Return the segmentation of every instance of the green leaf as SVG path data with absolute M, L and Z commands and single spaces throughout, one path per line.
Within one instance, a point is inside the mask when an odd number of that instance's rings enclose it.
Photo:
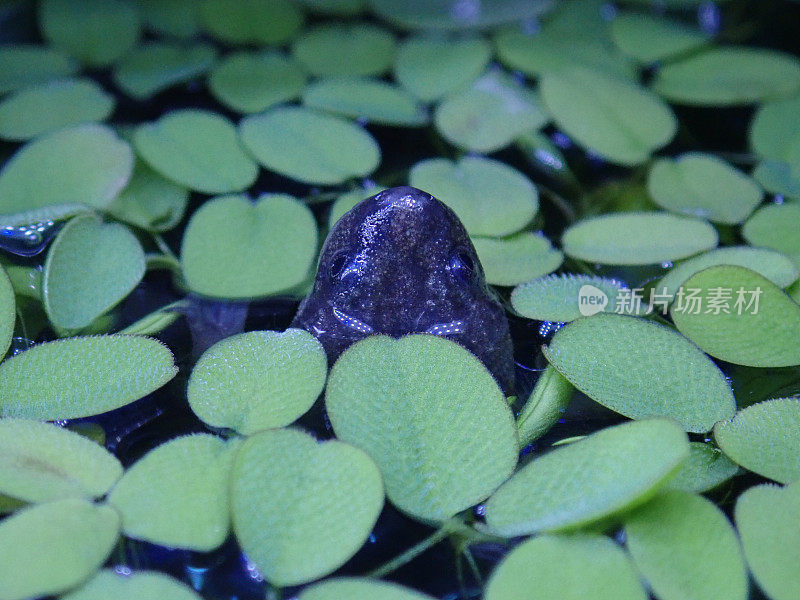
M 800 89 L 800 64 L 795 57 L 768 49 L 730 46 L 710 49 L 664 66 L 657 72 L 652 84 L 654 90 L 671 101 L 682 104 L 719 106 L 745 104 L 787 96 Z
M 563 261 L 563 253 L 553 248 L 549 239 L 539 233 L 521 232 L 505 238 L 472 237 L 472 240 L 485 273 L 487 282 L 493 285 L 511 286 L 549 274 L 559 268 Z
M 0 420 L 0 490 L 3 494 L 28 502 L 46 502 L 71 497 L 95 498 L 105 495 L 122 475 L 122 467 L 119 461 L 101 446 L 83 436 L 58 426 L 31 420 L 5 418 Z
M 286 0 L 202 0 L 201 5 L 202 20 L 206 30 L 221 41 L 229 44 L 278 45 L 291 39 L 300 28 L 303 22 L 303 14 L 293 1 Z
M 742 229 L 742 235 L 750 245 L 774 249 L 790 257 L 800 269 L 800 204 L 787 203 L 785 204 L 768 204 L 759 209 L 747 220 Z
M 795 163 L 800 162 L 800 124 L 797 119 L 797 115 L 800 111 L 800 95 L 792 98 L 763 103 L 755 114 L 749 128 L 749 140 L 751 149 L 764 158 Z
M 54 131 L 66 126 L 104 120 L 112 113 L 115 100 L 91 79 L 65 79 L 53 81 L 22 89 L 6 97 L 0 104 L 0 137 L 10 140 L 23 141 Z
M 608 518 L 649 499 L 677 468 L 688 455 L 689 447 L 687 437 L 673 421 L 665 419 L 648 419 L 606 428 L 568 445 L 559 447 L 531 461 L 498 489 L 486 504 L 486 521 L 491 530 L 508 537 L 571 529 L 588 525 Z
M 617 298 L 620 290 L 626 289 L 622 283 L 615 280 L 572 274 L 546 276 L 517 286 L 512 292 L 511 301 L 513 308 L 524 317 L 545 321 L 566 322 L 601 312 L 614 312 L 617 306 Z
M 340 16 L 353 16 L 361 14 L 365 9 L 366 0 L 301 0 L 303 5 L 313 12 L 325 15 Z
M 61 597 L 62 600 L 142 600 L 201 600 L 200 596 L 188 586 L 165 574 L 154 571 L 139 571 L 126 575 L 122 575 L 113 570 L 107 569 L 99 572 L 91 579 L 79 588 Z
M 586 261 L 617 265 L 648 265 L 681 259 L 715 247 L 718 242 L 717 232 L 707 221 L 663 212 L 626 212 L 587 218 L 567 228 L 562 237 L 563 250 L 567 255 Z
M 523 598 L 531 600 L 645 600 L 647 596 L 630 561 L 621 548 L 605 536 L 584 534 L 568 536 L 543 535 L 525 542 L 512 550 L 495 569 L 488 583 L 484 596 L 485 600 L 519 600 Z
M 303 104 L 310 108 L 354 118 L 361 118 L 376 124 L 395 126 L 408 126 L 412 127 L 424 125 L 428 119 L 427 112 L 410 93 L 396 85 L 378 79 L 362 77 L 337 77 L 317 80 L 306 87 L 302 95 Z
M 683 462 L 675 476 L 666 484 L 668 488 L 690 492 L 703 493 L 713 489 L 736 475 L 740 468 L 718 449 L 707 443 L 697 442 L 690 442 L 690 456 Z
M 246 117 L 240 123 L 239 130 L 242 141 L 258 162 L 268 169 L 305 183 L 334 185 L 356 177 L 365 177 L 374 171 L 380 161 L 380 148 L 372 136 L 359 126 L 343 119 L 301 107 L 276 107 L 262 114 Z M 342 152 L 342 148 L 347 148 L 347 152 Z
M 573 395 L 574 389 L 570 382 L 559 373 L 552 365 L 548 365 L 540 375 L 527 401 L 520 412 L 517 421 L 521 447 L 525 447 L 546 433 L 561 417 Z
M 221 115 L 204 110 L 184 109 L 167 113 L 156 122 L 140 125 L 135 131 L 133 139 L 138 154 L 156 171 L 177 183 L 194 190 L 210 194 L 240 191 L 254 183 L 258 172 L 257 166 L 244 151 L 240 144 L 233 124 Z
M 239 442 L 235 440 L 227 444 L 221 438 L 208 434 L 197 434 L 174 438 L 152 450 L 128 469 L 109 495 L 108 502 L 121 514 L 122 530 L 126 536 L 165 546 L 207 552 L 216 548 L 224 542 L 229 532 L 229 496 L 230 474 Z
M 373 196 L 386 188 L 380 186 L 370 185 L 363 188 L 357 188 L 338 197 L 331 206 L 328 221 L 328 229 L 332 228 L 337 221 L 357 204 L 363 200 Z
M 368 456 L 356 448 L 335 440 L 319 443 L 307 434 L 294 430 L 278 430 L 265 431 L 247 439 L 241 446 L 234 466 L 231 495 L 234 531 L 243 550 L 269 582 L 278 586 L 294 585 L 316 579 L 333 571 L 350 558 L 364 543 L 376 521 L 383 505 L 383 490 L 380 473 Z
M 309 409 L 323 390 L 327 374 L 327 359 L 321 343 L 307 331 L 288 328 L 285 332 L 267 331 L 253 331 L 229 337 L 217 343 L 204 353 L 197 362 L 189 380 L 187 395 L 192 410 L 209 426 L 231 428 L 244 435 L 249 435 L 262 430 L 284 426 L 292 423 Z
M 369 0 L 369 6 L 377 15 L 403 29 L 444 30 L 453 30 L 459 32 L 466 30 L 488 28 L 496 25 L 528 19 L 538 16 L 542 10 L 541 4 L 527 0 L 483 0 L 477 10 L 472 6 L 462 7 L 453 5 L 451 0 L 405 0 L 401 2 L 394 0 Z
M 421 161 L 415 164 L 409 173 L 410 184 L 431 194 L 453 209 L 471 235 L 500 236 L 514 233 L 525 227 L 537 213 L 539 206 L 537 188 L 523 173 L 502 162 L 482 157 L 464 156 L 457 163 L 444 158 L 434 158 Z
M 768 400 L 751 405 L 738 412 L 731 420 L 718 423 L 714 429 L 714 439 L 725 454 L 744 468 L 781 483 L 789 483 L 800 479 L 800 463 L 797 458 L 800 454 L 800 398 L 781 398 Z
M 106 335 L 64 339 L 37 345 L 0 363 L 0 417 L 12 416 L 45 420 L 71 419 L 94 415 L 109 411 L 134 401 L 154 391 L 171 379 L 177 372 L 171 352 L 157 340 L 138 336 Z
M 177 84 L 189 81 L 205 73 L 213 64 L 216 57 L 216 51 L 212 46 L 200 43 L 186 46 L 180 44 L 161 42 L 148 42 L 127 54 L 114 70 L 113 77 L 115 84 L 126 94 L 137 100 L 145 100 L 162 91 Z
M 56 50 L 46 46 L 21 44 L 3 44 L 0 48 L 0 94 L 32 86 L 43 84 L 53 79 L 68 77 L 78 71 L 79 66 L 75 61 Z
M 631 79 L 635 73 L 633 62 L 616 49 L 607 39 L 579 34 L 577 30 L 563 31 L 552 30 L 546 26 L 539 32 L 532 35 L 520 30 L 520 26 L 513 26 L 499 32 L 494 39 L 499 59 L 510 69 L 518 70 L 532 77 L 537 77 L 549 73 L 556 73 L 564 69 L 579 66 L 621 79 Z
M 139 11 L 143 22 L 148 29 L 156 33 L 181 39 L 188 39 L 194 37 L 201 30 L 200 13 L 200 3 L 195 0 L 138 0 Z
M 258 113 L 276 104 L 292 100 L 299 96 L 306 83 L 306 76 L 296 63 L 282 54 L 274 51 L 241 52 L 228 55 L 213 68 L 208 79 L 209 90 L 216 99 L 231 109 L 243 113 Z
M 388 70 L 391 65 L 395 50 L 394 36 L 382 28 L 365 23 L 354 22 L 347 24 L 329 24 L 318 26 L 297 37 L 292 44 L 292 52 L 295 58 L 310 75 L 321 76 L 372 75 L 380 75 Z
M 701 47 L 710 42 L 710 36 L 703 31 L 666 18 L 636 13 L 625 13 L 616 15 L 611 25 L 611 34 L 615 44 L 626 54 L 643 63 L 648 64 L 683 54 Z
M 665 492 L 627 517 L 624 524 L 627 547 L 638 570 L 642 573 L 657 597 L 662 600 L 692 600 L 698 598 L 713 600 L 746 600 L 749 589 L 745 564 L 736 534 L 724 513 L 709 500 L 687 492 L 674 490 Z
M 468 89 L 448 95 L 437 107 L 434 117 L 436 129 L 446 140 L 462 149 L 484 153 L 493 152 L 509 145 L 515 138 L 539 128 L 547 122 L 548 118 L 538 99 L 531 90 L 515 81 L 507 73 L 490 71 L 473 82 Z
M 66 128 L 29 142 L 6 161 L 0 174 L 0 213 L 5 214 L 27 211 L 58 204 L 85 204 L 98 208 L 106 207 L 130 179 L 133 167 L 133 154 L 129 145 L 118 137 L 105 125 L 87 124 Z
M 106 506 L 97 506 L 80 499 L 66 499 L 60 501 L 24 508 L 0 523 L 0 587 L 4 600 L 21 600 L 54 594 L 72 588 L 86 579 L 104 563 L 117 541 L 119 529 L 119 518 L 114 510 Z
M 771 193 L 783 195 L 793 199 L 800 199 L 800 160 L 793 164 L 766 159 L 758 163 L 752 173 L 753 178 L 767 191 Z
M 800 365 L 800 346 L 796 343 L 800 335 L 800 306 L 770 281 L 759 274 L 739 266 L 715 266 L 695 274 L 684 283 L 685 297 L 673 303 L 670 311 L 673 321 L 680 331 L 706 352 L 717 358 L 737 364 L 758 367 L 775 367 Z
M 517 434 L 511 412 L 499 387 L 487 369 L 467 350 L 450 340 L 428 335 L 410 335 L 397 340 L 384 336 L 371 336 L 351 346 L 333 366 L 326 390 L 326 408 L 337 437 L 365 450 L 375 461 L 383 474 L 387 496 L 401 510 L 417 518 L 429 521 L 445 520 L 484 499 L 511 474 L 516 464 L 518 448 Z
M 487 42 L 480 38 L 445 39 L 422 37 L 408 37 L 398 46 L 394 66 L 394 76 L 399 83 L 422 101 L 431 102 L 465 87 L 475 80 L 485 69 L 490 59 L 491 51 Z
M 694 345 L 672 329 L 640 318 L 613 314 L 600 314 L 574 321 L 557 332 L 550 344 L 543 349 L 545 356 L 572 384 L 591 398 L 610 409 L 634 419 L 662 416 L 675 419 L 686 431 L 699 433 L 709 431 L 717 421 L 731 417 L 735 411 L 735 400 L 728 381 L 718 367 Z M 653 372 L 659 372 L 658 382 L 653 382 Z
M 135 166 L 132 178 L 127 185 L 105 210 L 113 217 L 149 231 L 165 231 L 173 228 L 182 220 L 189 198 L 189 190 L 161 176 L 144 162 L 138 161 Z
M 781 253 L 765 248 L 756 248 L 745 246 L 734 246 L 715 249 L 676 264 L 656 285 L 656 291 L 671 300 L 685 282 L 692 276 L 707 268 L 722 265 L 735 265 L 746 268 L 759 273 L 781 288 L 786 288 L 800 276 L 800 272 L 791 260 Z
M 42 35 L 46 40 L 82 62 L 94 67 L 102 67 L 111 64 L 127 53 L 135 45 L 140 33 L 140 26 L 138 14 L 135 3 L 125 0 L 84 0 L 77 3 L 72 0 L 42 0 L 39 6 L 38 19 Z
M 369 598 L 369 600 L 433 600 L 432 597 L 390 582 L 371 579 L 349 578 L 336 578 L 326 580 L 320 583 L 304 588 L 300 594 L 299 600 L 352 600 L 358 598 Z
M 16 311 L 15 292 L 6 270 L 0 264 L 0 358 L 4 357 L 10 346 L 16 321 Z
M 62 228 L 49 249 L 43 272 L 43 300 L 46 313 L 53 324 L 64 329 L 80 329 L 86 327 L 126 297 L 139 283 L 145 273 L 145 261 L 144 252 L 137 238 L 123 225 L 114 223 L 104 224 L 95 215 L 85 215 L 74 218 Z
M 708 219 L 715 222 L 732 225 L 743 222 L 759 204 L 764 192 L 751 178 L 713 155 L 695 152 L 688 152 L 674 160 L 667 158 L 656 160 L 650 169 L 647 186 L 650 195 L 658 205 L 667 210 Z
M 262 297 L 284 291 L 302 282 L 310 270 L 317 251 L 317 228 L 312 214 L 306 206 L 292 197 L 284 194 L 266 194 L 254 202 L 243 196 L 228 196 L 211 199 L 194 212 L 185 231 L 181 251 L 181 263 L 188 286 L 196 292 L 213 297 L 234 298 Z
M 636 84 L 581 67 L 569 67 L 562 70 L 546 73 L 541 78 L 540 87 L 542 98 L 559 128 L 586 149 L 600 155 L 611 162 L 627 166 L 638 165 L 648 160 L 652 153 L 669 142 L 677 131 L 677 121 L 670 108 L 651 92 Z
M 91 208 L 84 204 L 72 203 L 74 204 L 55 204 L 11 214 L 0 215 L 0 226 L 5 227 L 22 227 L 37 226 L 48 222 L 49 221 L 55 222 L 65 221 L 75 216 L 93 212 Z
M 800 571 L 796 568 L 800 561 L 800 482 L 784 488 L 772 485 L 753 486 L 738 497 L 735 510 L 735 519 L 747 561 L 757 583 L 773 600 L 794 600 L 800 587 Z

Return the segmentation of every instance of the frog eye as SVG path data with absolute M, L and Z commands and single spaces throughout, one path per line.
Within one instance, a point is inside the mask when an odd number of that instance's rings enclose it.
M 332 259 L 329 264 L 329 274 L 331 278 L 336 279 L 341 275 L 348 263 L 348 258 L 346 252 L 338 252 Z
M 466 283 L 472 281 L 476 273 L 474 261 L 466 252 L 461 251 L 451 256 L 447 266 L 448 271 L 458 280 Z

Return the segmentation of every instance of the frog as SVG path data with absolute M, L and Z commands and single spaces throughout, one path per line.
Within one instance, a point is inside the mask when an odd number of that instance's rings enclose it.
M 513 349 L 505 309 L 492 288 L 487 284 L 483 268 L 465 227 L 452 209 L 429 193 L 408 185 L 384 190 L 358 203 L 332 226 L 322 247 L 311 292 L 301 302 L 290 326 L 308 331 L 322 343 L 331 365 L 352 344 L 368 336 L 381 334 L 397 338 L 411 334 L 429 334 L 443 337 L 463 346 L 482 362 L 507 396 L 513 395 L 515 384 Z

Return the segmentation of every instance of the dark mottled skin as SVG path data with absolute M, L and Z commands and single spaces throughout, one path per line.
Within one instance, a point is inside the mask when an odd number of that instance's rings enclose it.
M 503 308 L 487 285 L 475 250 L 464 227 L 451 209 L 427 193 L 411 187 L 396 187 L 360 202 L 334 225 L 322 249 L 313 291 L 301 304 L 291 326 L 308 330 L 322 342 L 331 363 L 351 344 L 371 334 L 384 334 L 396 337 L 412 333 L 434 333 L 460 343 L 477 356 L 489 369 L 508 396 L 514 389 L 514 365 L 508 323 Z

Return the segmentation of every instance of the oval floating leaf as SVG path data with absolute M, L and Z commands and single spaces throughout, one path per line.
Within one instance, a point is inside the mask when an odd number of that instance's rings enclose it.
M 90 66 L 101 67 L 111 64 L 128 52 L 135 45 L 140 33 L 140 25 L 135 3 L 125 0 L 84 0 L 78 3 L 71 0 L 43 0 L 39 5 L 39 24 L 43 37 L 55 46 Z
M 105 495 L 122 474 L 122 467 L 119 461 L 101 446 L 83 436 L 58 426 L 40 422 L 13 418 L 0 419 L 0 490 L 3 494 L 28 502 L 45 502 L 70 497 L 94 498 Z
M 0 587 L 4 600 L 20 600 L 55 594 L 73 587 L 87 578 L 104 563 L 117 541 L 119 529 L 119 518 L 114 510 L 106 506 L 96 506 L 84 500 L 67 499 L 23 509 L 0 523 Z
M 731 225 L 743 222 L 759 204 L 763 195 L 761 188 L 750 178 L 724 161 L 708 154 L 691 152 L 682 155 L 674 160 L 665 158 L 657 160 L 650 169 L 647 187 L 649 193 L 658 205 L 667 210 L 708 219 L 712 221 Z
M 548 118 L 540 103 L 531 90 L 516 82 L 505 73 L 491 71 L 473 82 L 468 89 L 450 95 L 440 103 L 435 113 L 435 127 L 450 143 L 464 149 L 483 153 L 493 152 L 509 145 L 515 138 L 539 128 L 547 122 Z
M 291 100 L 299 96 L 306 83 L 306 76 L 296 63 L 279 53 L 272 51 L 263 52 L 244 52 L 231 54 L 217 64 L 210 74 L 208 80 L 209 91 L 219 101 L 233 110 L 244 113 L 255 113 L 263 111 L 274 105 Z
M 382 28 L 369 24 L 356 22 L 349 24 L 328 24 L 317 27 L 296 38 L 292 46 L 292 52 L 295 58 L 310 74 L 318 76 L 370 75 L 379 75 L 385 72 L 391 65 L 395 48 L 394 36 Z
M 518 415 L 517 420 L 521 448 L 526 446 L 546 433 L 561 417 L 573 395 L 574 389 L 570 382 L 559 373 L 552 365 L 548 365 L 540 375 L 528 399 Z
M 433 101 L 467 86 L 483 72 L 489 61 L 491 54 L 490 46 L 482 38 L 448 39 L 449 40 L 421 37 L 409 37 L 398 47 L 394 67 L 394 74 L 397 81 L 419 99 L 428 102 Z
M 710 600 L 745 600 L 748 596 L 747 574 L 739 542 L 733 528 L 724 513 L 707 499 L 687 492 L 673 490 L 666 492 L 639 509 L 625 519 L 626 544 L 636 566 L 651 586 L 656 596 L 662 600 L 688 600 L 705 597 Z
M 608 538 L 600 535 L 581 535 L 565 536 L 543 535 L 515 547 L 495 569 L 488 583 L 484 596 L 485 600 L 517 600 L 524 598 L 531 600 L 584 600 L 590 598 L 594 600 L 645 600 L 647 596 L 630 561 L 621 548 Z M 565 573 L 570 573 L 568 583 L 564 577 Z
M 204 27 L 217 39 L 230 44 L 276 45 L 290 40 L 300 28 L 303 22 L 303 15 L 296 3 L 286 0 L 203 0 L 200 7 Z
M 0 264 L 0 358 L 4 357 L 11 343 L 16 321 L 16 310 L 15 291 L 5 269 Z
M 290 196 L 281 194 L 266 194 L 254 203 L 244 196 L 230 196 L 215 198 L 207 202 L 193 214 L 185 231 L 181 251 L 181 263 L 188 286 L 195 291 L 208 296 L 228 298 L 246 298 L 266 296 L 287 290 L 303 281 L 310 269 L 317 250 L 317 229 L 313 216 L 307 207 Z
M 210 45 L 198 44 L 190 46 L 161 42 L 151 42 L 142 45 L 128 54 L 116 67 L 113 74 L 114 81 L 123 92 L 137 100 L 144 100 L 174 85 L 188 81 L 206 72 L 212 65 L 216 57 L 216 51 Z
M 714 438 L 724 453 L 735 462 L 753 472 L 782 483 L 789 483 L 800 479 L 800 407 L 800 398 L 781 398 L 768 400 L 754 404 L 738 412 L 733 419 L 719 423 L 714 427 Z
M 92 214 L 74 218 L 62 228 L 49 250 L 43 273 L 43 300 L 46 313 L 53 324 L 64 329 L 80 329 L 89 325 L 97 318 L 124 299 L 138 284 L 145 272 L 145 261 L 144 252 L 137 238 L 123 225 L 114 223 L 106 224 Z
M 70 76 L 79 70 L 79 64 L 56 50 L 46 46 L 17 44 L 3 44 L 0 48 L 0 94 L 32 86 L 46 83 L 50 80 Z
M 627 289 L 623 284 L 615 280 L 572 274 L 562 274 L 543 277 L 518 286 L 512 291 L 511 300 L 513 308 L 524 317 L 545 321 L 566 322 L 601 312 L 615 312 L 619 290 Z
M 201 30 L 200 13 L 200 3 L 195 0 L 138 0 L 141 18 L 148 29 L 156 33 L 181 39 L 187 39 L 195 36 Z
M 367 176 L 375 170 L 380 160 L 380 149 L 370 134 L 357 125 L 340 118 L 319 113 L 310 109 L 298 107 L 277 107 L 262 114 L 247 117 L 240 122 L 240 135 L 243 143 L 258 161 L 266 168 L 300 181 L 312 184 L 339 184 L 351 178 Z M 347 148 L 347 152 L 342 152 L 342 148 Z
M 444 520 L 484 499 L 511 474 L 517 460 L 518 445 L 516 429 L 510 410 L 496 382 L 476 357 L 454 342 L 430 335 L 410 335 L 397 340 L 384 336 L 373 336 L 358 342 L 344 352 L 332 369 L 326 391 L 326 407 L 337 437 L 365 450 L 381 468 L 389 499 L 403 511 L 423 520 Z M 446 379 L 436 374 L 447 373 Z
M 354 118 L 359 118 L 378 124 L 394 126 L 420 126 L 426 123 L 428 117 L 426 111 L 408 92 L 396 85 L 377 79 L 349 77 L 320 79 L 305 87 L 302 95 L 303 103 L 310 108 Z
M 786 288 L 799 277 L 800 272 L 790 259 L 778 252 L 764 248 L 756 248 L 744 246 L 718 248 L 697 256 L 690 258 L 675 265 L 656 285 L 656 291 L 671 300 L 685 282 L 693 275 L 709 267 L 723 265 L 737 265 L 759 273 L 781 288 Z
M 796 343 L 800 335 L 800 306 L 762 275 L 738 266 L 715 266 L 695 274 L 684 283 L 685 296 L 673 303 L 670 311 L 673 321 L 680 331 L 706 352 L 725 361 L 755 367 L 774 367 L 800 365 L 800 346 Z
M 372 579 L 348 578 L 336 578 L 326 580 L 320 583 L 304 588 L 300 594 L 299 600 L 352 600 L 356 598 L 369 598 L 369 600 L 433 600 L 432 597 L 396 584 Z
M 133 154 L 129 145 L 117 137 L 112 130 L 102 125 L 86 124 L 63 129 L 30 142 L 17 151 L 12 158 L 6 161 L 0 174 L 0 213 L 5 214 L 21 212 L 58 204 L 85 204 L 99 208 L 106 207 L 127 183 L 131 176 L 133 167 Z
M 718 241 L 716 230 L 707 221 L 661 212 L 625 212 L 584 219 L 566 229 L 562 237 L 562 246 L 567 255 L 586 261 L 617 265 L 647 265 L 681 259 L 716 246 Z
M 114 109 L 114 99 L 92 80 L 84 79 L 62 79 L 23 89 L 5 98 L 0 104 L 0 137 L 10 140 L 22 141 L 72 125 L 105 120 Z
M 383 490 L 380 473 L 368 456 L 356 448 L 335 440 L 320 443 L 301 431 L 280 429 L 260 433 L 247 439 L 240 448 L 234 467 L 231 493 L 233 525 L 239 543 L 267 580 L 278 586 L 292 585 L 316 579 L 333 571 L 351 557 L 365 541 L 376 521 L 383 505 Z
M 787 203 L 785 204 L 769 204 L 759 209 L 747 220 L 742 229 L 742 236 L 752 245 L 774 249 L 789 256 L 800 269 L 800 204 Z
M 539 207 L 537 190 L 533 183 L 521 172 L 499 161 L 481 157 L 467 156 L 455 162 L 441 157 L 419 161 L 409 172 L 410 184 L 431 194 L 452 208 L 471 235 L 502 236 L 517 232 L 527 225 L 537 213 Z
M 189 381 L 187 393 L 192 410 L 205 422 L 213 427 L 231 428 L 244 435 L 249 435 L 261 430 L 285 426 L 293 422 L 309 409 L 322 391 L 327 374 L 327 359 L 323 348 L 319 341 L 307 331 L 288 328 L 285 332 L 265 331 L 253 331 L 229 337 L 215 344 L 200 357 L 193 370 Z
M 529 463 L 498 489 L 486 504 L 486 522 L 493 531 L 508 537 L 576 528 L 607 518 L 644 501 L 653 495 L 689 454 L 687 437 L 673 421 L 665 419 L 648 419 L 606 428 L 573 443 L 553 450 Z
M 655 95 L 636 84 L 581 67 L 571 67 L 543 75 L 540 84 L 541 94 L 558 127 L 588 150 L 596 153 L 612 162 L 627 166 L 633 166 L 645 162 L 655 150 L 667 144 L 673 137 L 677 128 L 677 121 L 670 109 Z
M 189 549 L 206 552 L 217 548 L 227 538 L 229 530 L 229 496 L 230 474 L 238 444 L 235 440 L 227 444 L 220 438 L 207 434 L 195 434 L 172 439 L 149 452 L 128 469 L 109 495 L 108 502 L 122 515 L 122 532 L 129 537 L 169 547 Z
M 63 339 L 38 345 L 0 363 L 0 417 L 12 416 L 48 420 L 77 418 L 99 414 L 119 407 L 145 396 L 169 381 L 176 373 L 172 355 L 168 348 L 155 339 L 136 336 L 107 335 Z
M 647 64 L 676 56 L 701 47 L 709 43 L 710 37 L 706 32 L 663 17 L 633 13 L 625 13 L 616 15 L 611 26 L 611 35 L 614 42 L 623 52 L 641 62 Z
M 735 520 L 750 569 L 759 585 L 773 600 L 793 600 L 800 585 L 800 571 L 796 568 L 800 561 L 800 483 L 783 488 L 772 485 L 753 486 L 738 497 L 735 510 Z
M 749 139 L 751 148 L 762 157 L 778 161 L 795 162 L 800 161 L 800 124 L 796 118 L 800 108 L 800 95 L 788 99 L 778 100 L 762 104 L 751 121 L 749 132 Z
M 87 582 L 79 588 L 61 597 L 62 600 L 108 600 L 112 598 L 116 600 L 201 600 L 200 596 L 188 586 L 165 574 L 154 571 L 138 571 L 132 574 L 122 575 L 113 570 L 103 570 L 98 573 Z
M 258 170 L 257 166 L 244 151 L 239 142 L 234 126 L 224 117 L 208 111 L 186 109 L 167 113 L 156 122 L 139 125 L 134 134 L 134 144 L 138 153 L 152 168 L 166 177 L 191 189 L 211 194 L 240 191 L 250 186 L 256 179 Z
M 800 63 L 795 57 L 767 49 L 742 47 L 721 47 L 710 49 L 664 66 L 657 72 L 652 85 L 656 92 L 674 102 L 683 104 L 720 106 L 751 103 L 789 95 L 800 89 Z
M 189 190 L 163 177 L 142 162 L 137 162 L 130 182 L 106 209 L 113 217 L 150 231 L 166 231 L 176 226 L 182 218 L 189 199 Z
M 594 400 L 615 411 L 634 419 L 658 416 L 672 417 L 688 432 L 707 432 L 718 421 L 731 417 L 735 411 L 735 400 L 729 384 L 724 375 L 711 360 L 685 338 L 671 329 L 643 319 L 615 314 L 600 314 L 590 318 L 579 319 L 559 330 L 544 351 L 546 357 L 570 382 Z M 656 384 L 651 381 L 654 371 L 661 373 Z
M 559 268 L 563 261 L 563 254 L 552 247 L 549 239 L 539 233 L 521 232 L 505 238 L 472 237 L 472 241 L 485 272 L 487 282 L 493 285 L 511 286 L 549 274 Z
M 736 475 L 739 470 L 738 466 L 733 462 L 720 450 L 707 443 L 697 442 L 690 442 L 690 456 L 683 462 L 675 476 L 667 484 L 667 488 L 699 493 L 704 493 L 716 487 Z
M 800 199 L 800 160 L 793 164 L 766 159 L 758 163 L 752 173 L 753 178 L 767 191 L 771 193 L 778 194 L 794 199 Z

